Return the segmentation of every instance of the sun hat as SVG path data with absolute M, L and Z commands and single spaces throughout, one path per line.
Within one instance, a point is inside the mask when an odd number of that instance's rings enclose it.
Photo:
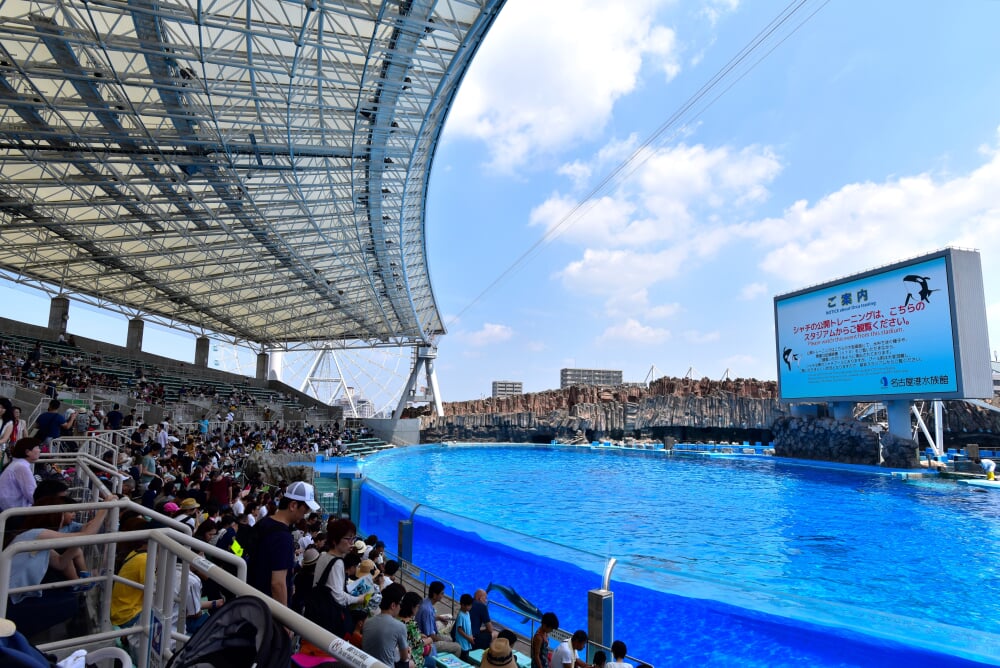
M 483 653 L 480 665 L 481 668 L 517 668 L 517 663 L 507 638 L 497 638 L 492 640 L 488 649 Z
M 200 508 L 200 505 L 197 500 L 191 497 L 183 499 L 180 505 L 180 510 L 190 510 Z
M 301 502 L 304 502 L 311 510 L 316 511 L 320 510 L 320 506 L 315 500 L 315 495 L 313 486 L 308 483 L 301 481 L 297 481 L 290 484 L 285 490 L 284 497 Z
M 303 565 L 306 566 L 314 564 L 318 559 L 320 555 L 318 551 L 314 548 L 310 547 L 303 552 Z
M 163 511 L 170 513 L 179 512 L 180 508 L 176 503 L 172 502 L 167 502 L 163 507 Z
M 366 559 L 361 561 L 358 567 L 357 573 L 359 577 L 365 575 L 373 573 L 375 570 L 375 565 L 373 561 L 369 559 Z
M 365 542 L 359 539 L 354 542 L 353 549 L 358 552 L 363 553 L 367 546 Z

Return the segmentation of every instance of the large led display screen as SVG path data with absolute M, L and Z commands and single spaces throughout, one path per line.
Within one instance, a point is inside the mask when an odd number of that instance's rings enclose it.
M 953 398 L 962 391 L 962 375 L 956 338 L 954 294 L 949 264 L 952 255 L 947 251 L 935 257 L 853 277 L 805 291 L 775 298 L 775 310 L 780 396 L 787 401 L 842 399 L 911 398 Z

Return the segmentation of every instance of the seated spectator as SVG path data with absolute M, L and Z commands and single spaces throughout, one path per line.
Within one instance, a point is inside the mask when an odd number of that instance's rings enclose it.
M 472 626 L 474 639 L 473 643 L 474 645 L 473 649 L 484 649 L 488 648 L 495 635 L 488 608 L 488 602 L 487 593 L 484 589 L 479 589 L 474 592 L 472 606 L 470 610 L 470 622 Z
M 424 668 L 424 654 L 425 646 L 430 647 L 432 640 L 421 635 L 415 619 L 415 614 L 421 602 L 421 596 L 415 592 L 406 592 L 403 597 L 400 606 L 398 620 L 403 622 L 406 628 L 411 660 L 412 668 Z
M 460 654 L 461 650 L 460 646 L 446 635 L 438 632 L 437 621 L 445 622 L 452 621 L 450 617 L 436 615 L 435 605 L 444 598 L 445 584 L 439 581 L 432 581 L 428 588 L 428 596 L 422 602 L 416 614 L 416 621 L 422 634 L 431 638 L 434 642 L 429 655 L 446 652 L 456 655 Z
M 198 524 L 200 505 L 194 498 L 189 497 L 182 500 L 179 505 L 181 513 L 175 518 L 193 528 L 197 528 Z
M 347 590 L 352 596 L 364 598 L 364 602 L 350 606 L 356 609 L 365 609 L 371 615 L 378 614 L 379 606 L 382 596 L 381 590 L 375 583 L 374 579 L 377 572 L 371 560 L 366 559 L 361 561 L 357 568 L 357 578 L 347 583 Z
M 206 519 L 194 530 L 193 537 L 204 542 L 211 544 L 214 540 L 218 532 L 217 523 L 211 519 Z
M 399 561 L 389 559 L 391 560 L 385 561 L 383 572 L 383 579 L 379 584 L 381 589 L 384 589 L 391 584 L 398 581 L 398 574 L 400 567 Z
M 362 640 L 362 650 L 387 666 L 401 665 L 397 662 L 409 663 L 410 649 L 405 625 L 397 619 L 405 590 L 401 585 L 395 584 L 387 589 L 380 605 L 381 612 L 366 622 Z
M 586 632 L 582 630 L 576 630 L 570 638 L 561 643 L 553 653 L 551 657 L 551 662 L 552 668 L 590 668 L 586 662 L 580 659 L 577 653 L 586 648 L 588 641 L 588 636 Z
M 363 631 L 365 623 L 369 616 L 367 611 L 362 610 L 358 611 L 352 611 L 352 621 L 353 625 L 352 630 L 345 635 L 345 639 L 357 648 L 361 649 L 363 640 Z
M 76 612 L 77 607 L 74 600 L 74 592 L 66 587 L 52 590 L 14 593 L 10 595 L 7 616 L 25 636 L 30 636 L 66 620 Z M 81 576 L 90 576 L 77 567 L 84 566 L 81 547 L 72 547 L 59 554 L 55 549 L 20 552 L 14 555 L 11 566 L 10 589 L 41 584 L 50 568 L 56 571 L 68 580 L 74 580 Z M 66 522 L 66 513 L 55 512 L 26 516 L 22 524 L 22 532 L 12 540 L 12 546 L 20 542 L 66 537 L 60 531 Z M 95 512 L 93 519 L 79 529 L 78 534 L 91 535 L 98 533 L 106 517 L 106 510 L 101 509 Z M 57 497 L 40 500 L 40 505 L 58 505 L 66 500 Z M 117 498 L 110 494 L 104 500 L 112 501 Z
M 141 612 L 143 596 L 143 590 L 126 583 L 115 581 L 112 590 L 111 612 L 110 619 L 111 623 L 120 628 L 129 628 L 137 622 Z M 115 571 L 119 576 L 142 585 L 145 581 L 147 555 L 146 551 L 147 539 L 131 540 L 119 546 L 118 553 L 120 560 Z M 122 523 L 121 530 L 125 532 L 149 529 L 149 522 L 141 517 L 132 517 Z
M 512 649 L 513 646 L 507 638 L 498 636 L 484 652 L 480 664 L 481 668 L 517 668 L 518 665 Z

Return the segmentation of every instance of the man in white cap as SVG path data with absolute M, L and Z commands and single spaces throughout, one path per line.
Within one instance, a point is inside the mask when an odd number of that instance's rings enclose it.
M 286 607 L 290 602 L 295 561 L 295 545 L 292 535 L 292 527 L 299 523 L 311 511 L 318 511 L 321 507 L 316 503 L 313 485 L 298 480 L 287 486 L 274 514 L 261 519 L 252 529 L 258 536 L 248 560 L 247 583 L 270 596 Z

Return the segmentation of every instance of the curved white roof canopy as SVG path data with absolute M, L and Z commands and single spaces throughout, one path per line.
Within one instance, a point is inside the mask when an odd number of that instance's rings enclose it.
M 437 139 L 461 78 L 503 1 L 418 0 L 350 1 L 75 0 L 30 2 L 3 0 L 0 13 L 0 266 L 7 278 L 199 334 L 213 332 L 263 347 L 286 347 L 296 342 L 345 341 L 395 345 L 428 342 L 445 332 L 428 277 L 424 233 L 426 186 Z

